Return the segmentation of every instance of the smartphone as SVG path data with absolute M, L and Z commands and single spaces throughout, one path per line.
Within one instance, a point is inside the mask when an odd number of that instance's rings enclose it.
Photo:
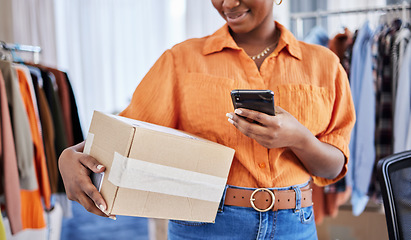
M 91 180 L 93 184 L 97 189 L 100 193 L 102 183 L 104 178 L 104 172 L 99 173 L 95 173 L 93 171 L 90 175 Z
M 273 91 L 269 90 L 254 90 L 240 89 L 236 89 L 231 91 L 231 96 L 233 104 L 235 109 L 239 108 L 243 108 L 252 110 L 264 113 L 270 115 L 275 116 L 274 101 L 274 95 Z

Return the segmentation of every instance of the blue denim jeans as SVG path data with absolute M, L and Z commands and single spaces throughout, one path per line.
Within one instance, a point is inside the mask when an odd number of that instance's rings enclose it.
M 275 211 L 259 212 L 251 208 L 223 205 L 225 196 L 225 191 L 214 223 L 210 223 L 194 222 L 171 220 L 168 227 L 168 239 L 172 240 L 203 239 L 243 239 L 247 240 L 256 239 L 276 239 L 297 240 L 302 239 L 306 240 L 317 239 L 317 235 L 312 206 L 303 208 L 298 207 L 300 202 L 301 194 L 300 188 L 305 186 L 306 184 L 283 188 L 272 188 L 270 189 L 285 190 L 294 189 L 297 193 L 297 208 Z

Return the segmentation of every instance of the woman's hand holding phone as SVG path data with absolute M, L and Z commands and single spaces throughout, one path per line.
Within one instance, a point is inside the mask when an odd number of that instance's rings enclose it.
M 280 107 L 276 105 L 276 115 L 272 116 L 259 112 L 247 109 L 237 109 L 232 113 L 227 113 L 228 121 L 234 125 L 237 129 L 250 138 L 255 139 L 258 143 L 267 148 L 296 147 L 302 147 L 306 134 L 311 134 L 308 129 L 289 113 Z M 245 118 L 253 120 L 260 124 L 256 124 L 246 120 Z
M 285 110 L 278 106 L 272 107 L 273 111 L 273 114 L 267 114 L 257 110 L 253 110 L 245 108 L 240 108 L 236 103 L 241 99 L 236 99 L 238 91 L 234 89 L 231 94 L 235 110 L 234 112 L 226 114 L 230 123 L 231 123 L 240 131 L 245 135 L 256 140 L 258 143 L 267 148 L 295 147 L 298 148 L 303 147 L 306 136 L 312 135 L 310 131 L 298 121 L 298 120 Z M 258 106 L 259 104 L 254 101 L 253 106 Z M 269 101 L 271 105 L 275 105 L 272 99 L 272 103 Z

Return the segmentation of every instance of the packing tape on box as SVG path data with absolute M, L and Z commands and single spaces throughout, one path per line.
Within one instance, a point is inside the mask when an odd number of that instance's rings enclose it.
M 166 194 L 214 202 L 220 202 L 223 191 L 226 183 L 226 179 L 219 177 L 191 171 L 163 165 L 157 164 L 135 159 L 128 158 L 116 152 L 115 152 L 113 161 L 109 175 L 108 180 L 118 187 L 147 191 Z
M 85 144 L 83 151 L 83 153 L 88 154 L 90 154 L 92 143 L 93 145 L 94 138 L 94 134 L 90 133 L 88 133 L 87 136 Z

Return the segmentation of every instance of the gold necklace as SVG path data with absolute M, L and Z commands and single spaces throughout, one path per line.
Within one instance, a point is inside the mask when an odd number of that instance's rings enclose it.
M 272 43 L 274 44 L 270 45 L 263 50 L 263 51 L 256 55 L 250 56 L 249 57 L 253 60 L 260 59 L 260 58 L 265 56 L 271 49 L 273 47 L 278 43 Z

